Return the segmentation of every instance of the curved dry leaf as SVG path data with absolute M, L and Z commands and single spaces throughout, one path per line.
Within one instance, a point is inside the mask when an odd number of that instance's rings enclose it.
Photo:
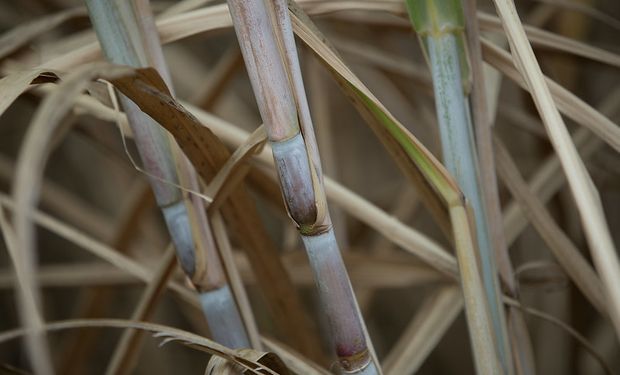
M 504 298 L 504 303 L 507 305 L 513 306 L 532 316 L 555 325 L 574 339 L 599 363 L 603 371 L 608 375 L 612 375 L 613 373 L 611 369 L 602 355 L 598 353 L 597 349 L 590 343 L 588 339 L 568 324 L 553 316 L 542 311 L 521 305 L 518 301 Z
M 85 7 L 79 7 L 61 11 L 61 12 L 40 18 L 36 20 L 22 24 L 12 29 L 0 36 L 0 60 L 38 36 L 47 32 L 55 28 L 65 22 L 73 18 L 87 15 Z
M 57 75 L 47 69 L 33 69 L 35 70 L 30 70 L 12 73 L 0 80 L 0 116 L 4 113 L 9 106 L 23 93 L 28 90 L 31 84 L 36 83 L 52 82 L 57 80 Z
M 235 261 L 232 248 L 221 213 L 218 211 L 212 213 L 210 218 L 214 239 L 217 244 L 223 267 L 226 272 L 230 286 L 238 306 L 243 323 L 246 328 L 252 349 L 263 350 L 260 340 L 260 336 L 256 322 L 252 311 L 247 292 L 244 286 L 239 269 Z
M 23 275 L 32 275 L 36 274 L 37 260 L 35 248 L 36 229 L 30 217 L 38 201 L 44 168 L 52 147 L 55 142 L 55 134 L 62 125 L 62 120 L 73 107 L 73 98 L 80 93 L 88 82 L 102 70 L 109 71 L 111 75 L 128 72 L 126 68 L 112 68 L 95 65 L 80 69 L 68 77 L 62 88 L 46 98 L 35 114 L 24 141 L 18 158 L 13 189 L 13 195 L 15 200 L 14 217 L 14 223 L 16 235 L 16 246 L 21 250 L 15 264 Z M 38 365 L 38 357 L 45 358 L 45 353 L 39 349 L 43 344 L 30 345 L 31 350 L 30 354 L 34 365 Z M 40 70 L 17 76 L 16 82 L 23 85 L 28 84 L 34 79 L 33 74 L 41 75 Z M 36 301 L 39 294 L 35 282 L 29 282 L 23 286 L 29 288 L 25 293 L 32 295 Z M 13 90 L 7 102 L 19 95 L 18 90 Z M 32 329 L 37 328 L 35 322 L 27 319 L 28 327 Z M 46 374 L 50 372 L 43 367 L 38 369 Z M 39 334 L 28 337 L 36 338 Z M 19 87 L 17 83 L 12 88 Z
M 140 280 L 147 282 L 153 277 L 153 272 L 149 270 L 139 263 L 100 241 L 93 238 L 66 224 L 55 218 L 37 210 L 33 213 L 32 218 L 37 224 L 53 233 L 86 250 L 98 257 L 108 262 L 116 267 Z M 172 282 L 169 286 L 179 297 L 193 306 L 199 306 L 196 296 L 186 287 L 176 282 Z M 4 194 L 0 193 L 0 204 L 9 210 L 13 210 L 15 205 L 11 199 Z
M 257 372 L 261 374 L 268 374 L 289 375 L 291 373 L 284 363 L 275 353 L 265 352 L 261 352 L 251 349 L 240 349 L 235 351 L 238 358 L 242 358 L 252 362 L 260 363 L 271 371 L 267 372 L 262 369 L 256 369 Z M 212 357 L 209 362 L 205 371 L 205 375 L 230 375 L 247 374 L 248 372 L 243 366 L 221 357 Z
M 499 174 L 514 197 L 522 206 L 531 222 L 540 234 L 559 263 L 584 295 L 601 314 L 613 313 L 608 311 L 601 282 L 590 265 L 570 239 L 559 227 L 541 202 L 534 196 L 521 176 L 515 164 L 503 143 L 495 137 L 495 152 Z
M 138 321 L 146 321 L 152 316 L 153 312 L 164 293 L 167 285 L 173 274 L 176 264 L 175 250 L 173 246 L 169 245 L 160 260 L 154 275 L 148 283 L 136 305 L 132 314 L 131 320 Z M 122 335 L 108 364 L 106 372 L 107 374 L 127 373 L 132 372 L 136 357 L 139 353 L 138 349 L 142 339 L 142 332 L 133 330 L 125 330 Z
M 262 342 L 267 349 L 277 354 L 278 356 L 293 373 L 308 375 L 329 375 L 330 373 L 307 358 L 304 357 L 300 354 L 280 343 L 272 339 L 263 337 Z
M 564 8 L 568 10 L 572 10 L 583 14 L 591 17 L 596 20 L 597 20 L 618 31 L 620 31 L 620 20 L 593 7 L 591 3 L 583 3 L 577 2 L 573 0 L 536 0 L 537 2 L 544 3 Z
M 620 152 L 620 127 L 600 112 L 593 108 L 571 92 L 545 76 L 543 76 L 558 109 L 567 116 L 583 126 L 589 129 L 618 152 Z M 483 39 L 482 44 L 484 57 L 486 61 L 518 84 L 526 90 L 529 90 L 526 82 L 515 67 L 509 53 L 500 49 L 487 40 Z
M 579 41 L 529 25 L 524 25 L 524 29 L 531 44 L 557 50 L 612 66 L 620 69 L 620 55 L 593 46 Z M 501 30 L 502 25 L 499 18 L 484 12 L 478 12 L 478 17 L 481 29 L 496 31 Z
M 182 13 L 170 15 L 157 21 L 157 25 L 162 43 L 170 43 L 197 34 L 233 26 L 226 4 L 218 4 Z M 321 15 L 346 10 L 352 10 L 383 11 L 403 17 L 407 16 L 403 0 L 382 0 L 350 2 L 339 2 L 308 0 L 299 0 L 299 4 L 309 15 Z M 90 42 L 70 53 L 59 56 L 43 63 L 41 66 L 63 70 L 67 70 L 77 65 L 93 61 L 101 55 L 98 43 Z M 565 38 L 565 42 L 559 44 L 549 40 L 544 34 L 541 38 L 543 42 L 550 46 L 568 53 L 574 53 L 573 48 L 567 47 L 565 44 L 578 43 L 580 53 L 586 57 L 595 60 L 600 59 L 601 54 L 597 51 L 593 52 L 589 51 L 582 52 L 588 45 Z M 618 55 L 613 53 L 610 57 L 613 61 L 617 61 Z M 563 38 L 557 35 L 553 38 Z
M 244 356 L 239 355 L 238 351 L 228 348 L 209 339 L 196 334 L 179 329 L 159 324 L 118 319 L 77 319 L 54 322 L 49 322 L 44 325 L 43 329 L 49 332 L 81 328 L 115 328 L 134 329 L 152 332 L 154 337 L 163 338 L 159 345 L 162 346 L 171 342 L 177 342 L 193 349 L 205 352 L 215 356 L 221 357 L 244 368 L 247 373 L 259 375 L 268 374 L 278 375 L 279 374 L 266 366 L 277 364 L 272 355 L 267 362 L 264 364 L 250 356 L 249 358 Z M 29 330 L 22 328 L 18 328 L 0 333 L 0 343 L 2 343 L 19 338 L 27 334 Z
M 209 205 L 209 209 L 213 210 L 218 208 L 228 197 L 242 180 L 250 169 L 249 161 L 253 156 L 261 151 L 264 146 L 267 139 L 266 133 L 262 124 L 257 130 L 253 132 L 244 144 L 239 147 L 235 151 L 221 168 L 206 188 L 205 195 L 214 198 Z
M 510 44 L 513 58 L 527 84 L 555 151 L 558 155 L 578 210 L 583 228 L 597 269 L 600 273 L 612 313 L 610 315 L 618 336 L 620 336 L 620 264 L 604 213 L 598 192 L 577 152 L 563 120 L 554 102 L 537 60 L 527 39 L 523 27 L 517 13 L 514 3 L 508 0 L 494 0 L 498 12 Z
M 38 373 L 47 374 L 53 374 L 53 367 L 49 347 L 46 336 L 42 331 L 43 323 L 43 318 L 40 311 L 41 297 L 38 284 L 35 279 L 34 275 L 28 267 L 20 253 L 17 246 L 17 240 L 13 229 L 9 224 L 3 208 L 0 208 L 0 227 L 9 255 L 14 267 L 16 280 L 16 293 L 19 317 L 23 325 L 29 328 L 30 332 L 26 338 L 26 346 L 33 367 Z

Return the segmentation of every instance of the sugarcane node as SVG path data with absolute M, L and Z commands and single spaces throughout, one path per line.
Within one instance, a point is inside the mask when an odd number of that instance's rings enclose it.
M 207 272 L 202 272 L 199 274 L 197 273 L 191 280 L 194 286 L 198 292 L 203 293 L 215 290 L 220 288 L 226 285 L 227 283 L 225 279 L 221 277 L 213 277 Z
M 331 224 L 326 225 L 324 224 L 315 224 L 311 225 L 306 225 L 298 226 L 298 230 L 302 236 L 317 236 L 322 234 L 325 233 L 331 229 Z
M 457 188 L 454 192 L 454 193 L 447 197 L 447 201 L 446 202 L 449 208 L 450 207 L 457 207 L 461 206 L 464 207 L 468 207 L 470 204 L 468 199 L 465 195 L 461 190 Z
M 338 360 L 343 371 L 347 373 L 353 373 L 358 372 L 363 369 L 370 364 L 370 355 L 367 349 L 361 351 L 349 356 L 343 357 L 339 357 Z

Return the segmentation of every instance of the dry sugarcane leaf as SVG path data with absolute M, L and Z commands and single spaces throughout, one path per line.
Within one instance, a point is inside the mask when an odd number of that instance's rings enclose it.
M 2 115 L 6 110 L 24 91 L 28 90 L 31 84 L 36 83 L 52 82 L 58 79 L 57 78 L 56 74 L 46 69 L 37 69 L 13 73 L 5 77 L 0 80 L 0 115 Z
M 123 210 L 116 221 L 116 225 L 109 224 L 109 226 L 114 227 L 113 234 L 109 236 L 112 247 L 122 253 L 127 253 L 141 223 L 144 216 L 155 204 L 153 193 L 148 182 L 144 179 L 140 179 L 129 188 L 122 203 Z M 77 374 L 84 371 L 89 361 L 90 355 L 96 346 L 100 332 L 96 330 L 84 330 L 71 337 L 62 356 L 58 372 Z M 105 316 L 114 299 L 113 289 L 105 286 L 101 286 L 93 289 L 77 315 L 83 318 L 94 318 Z
M 40 211 L 36 210 L 31 215 L 33 220 L 40 226 L 76 245 L 88 251 L 94 255 L 108 262 L 123 271 L 135 277 L 140 280 L 147 282 L 152 278 L 153 272 L 146 268 L 136 260 L 132 259 L 102 242 L 87 235 L 55 218 Z M 198 307 L 198 302 L 194 293 L 184 286 L 174 281 L 169 284 L 170 289 L 180 296 L 183 300 L 194 306 Z M 9 210 L 14 210 L 15 204 L 7 195 L 0 193 L 0 204 Z
M 545 80 L 559 110 L 574 121 L 589 129 L 616 150 L 620 152 L 620 127 L 608 118 L 575 95 L 552 80 L 545 77 Z M 490 64 L 513 80 L 523 88 L 528 90 L 527 84 L 515 67 L 508 52 L 502 50 L 483 38 L 482 44 L 485 60 Z
M 232 24 L 226 4 L 218 4 L 178 14 L 170 15 L 157 21 L 157 25 L 162 43 L 170 43 L 197 34 L 224 28 L 229 28 Z M 344 10 L 357 10 L 380 11 L 388 12 L 404 18 L 406 13 L 403 1 L 398 0 L 387 1 L 383 0 L 350 2 L 317 2 L 313 0 L 299 0 L 299 5 L 311 15 L 318 15 L 331 13 Z M 42 66 L 63 70 L 67 70 L 77 65 L 93 61 L 101 55 L 98 43 L 90 41 L 70 53 L 59 56 L 43 63 Z M 546 41 L 551 47 L 562 48 L 565 52 L 572 53 L 572 48 L 563 48 L 564 44 Z M 397 23 L 410 29 L 410 24 L 406 22 Z M 597 53 L 593 56 L 588 51 L 586 57 L 596 59 Z M 399 18 L 394 21 L 401 21 Z
M 526 313 L 556 326 L 573 338 L 577 342 L 599 363 L 605 374 L 612 375 L 613 373 L 605 359 L 590 342 L 590 341 L 570 325 L 555 317 L 542 311 L 535 309 L 523 306 L 517 301 L 504 299 L 505 305 L 513 306 L 520 309 Z
M 240 272 L 234 258 L 232 247 L 229 240 L 221 213 L 218 211 L 214 211 L 210 218 L 214 240 L 217 244 L 224 269 L 228 277 L 229 284 L 237 303 L 238 308 L 249 338 L 252 348 L 259 350 L 263 349 L 260 339 L 260 335 L 258 329 L 245 287 L 241 278 Z
M 139 321 L 146 321 L 151 317 L 157 304 L 160 300 L 175 269 L 176 263 L 175 250 L 173 246 L 169 245 L 160 260 L 155 274 L 148 283 L 136 305 L 130 320 Z M 142 332 L 133 330 L 125 330 L 108 364 L 106 373 L 121 374 L 127 374 L 133 371 L 139 351 L 142 338 Z
M 51 15 L 26 23 L 20 25 L 12 29 L 0 36 L 0 59 L 4 58 L 8 55 L 38 36 L 43 34 L 55 28 L 70 19 L 87 15 L 85 7 L 79 7 L 61 11 L 61 12 Z
M 36 250 L 36 229 L 31 219 L 31 214 L 37 204 L 40 193 L 44 167 L 55 143 L 57 134 L 64 124 L 62 121 L 73 106 L 73 98 L 80 94 L 90 80 L 105 71 L 112 76 L 119 74 L 127 74 L 127 68 L 123 68 L 99 65 L 93 65 L 78 70 L 69 76 L 61 89 L 46 98 L 36 112 L 27 133 L 18 158 L 13 189 L 13 194 L 15 198 L 14 221 L 16 236 L 16 246 L 20 249 L 19 256 L 15 264 L 24 273 L 28 275 L 36 274 L 37 261 Z M 39 332 L 36 322 L 28 318 L 25 322 L 30 329 L 34 329 L 35 335 L 28 335 L 28 340 L 32 342 L 30 354 L 33 365 L 37 366 L 37 371 L 46 374 L 50 372 L 45 359 L 49 355 L 42 351 L 43 346 L 40 342 L 35 345 Z M 35 71 L 19 74 L 4 79 L 13 82 L 12 91 L 5 102 L 6 106 L 19 95 L 21 88 L 35 78 L 34 73 L 38 78 L 44 72 Z M 32 301 L 38 301 L 38 289 L 34 283 L 29 282 L 24 286 L 28 287 L 27 294 L 33 296 Z M 35 308 L 36 304 L 28 308 Z
M 70 193 L 67 189 L 47 177 L 42 184 L 41 202 L 50 212 L 54 212 L 60 218 L 68 221 L 78 226 L 82 229 L 98 238 L 110 238 L 110 233 L 112 228 L 111 221 L 102 212 L 78 197 Z M 15 161 L 10 158 L 4 156 L 0 156 L 0 179 L 7 181 L 11 181 L 14 174 Z
M 551 261 L 532 261 L 521 264 L 515 272 L 515 278 L 518 279 L 521 286 L 536 288 L 542 287 L 545 291 L 555 291 L 565 289 L 569 283 L 569 279 L 566 274 L 566 273 L 558 263 Z
M 262 341 L 265 347 L 271 351 L 277 354 L 279 358 L 283 361 L 291 372 L 298 374 L 328 375 L 331 373 L 314 363 L 309 359 L 296 352 L 280 343 L 275 341 L 275 340 L 263 337 Z
M 273 315 L 279 317 L 276 321 L 281 327 L 282 332 L 286 332 L 297 347 L 305 353 L 314 353 L 313 356 L 319 357 L 319 342 L 310 325 L 299 298 L 279 258 L 275 247 L 262 225 L 255 205 L 244 186 L 240 185 L 230 195 L 230 199 L 222 208 L 223 215 L 237 234 L 257 273 Z M 138 69 L 134 75 L 112 80 L 113 84 L 122 92 L 136 103 L 140 108 L 174 135 L 182 149 L 194 165 L 197 171 L 206 182 L 210 182 L 230 157 L 230 153 L 218 137 L 209 129 L 200 125 L 198 121 L 177 102 L 167 94 L 166 86 L 154 69 Z
M 117 319 L 78 319 L 47 323 L 43 328 L 47 331 L 56 331 L 70 329 L 95 327 L 102 328 L 128 328 L 146 331 L 153 333 L 154 337 L 163 338 L 160 346 L 164 345 L 171 342 L 178 342 L 190 348 L 208 353 L 225 359 L 240 366 L 249 374 L 262 375 L 267 374 L 278 375 L 278 373 L 253 358 L 248 358 L 241 356 L 235 351 L 199 335 L 171 327 L 158 324 Z M 20 328 L 0 333 L 0 343 L 12 340 L 26 335 L 28 330 Z M 275 361 L 267 361 L 268 365 L 272 365 Z
M 255 362 L 259 363 L 270 369 L 277 374 L 282 375 L 289 375 L 291 373 L 283 362 L 275 353 L 265 352 L 261 352 L 251 349 L 241 349 L 235 351 L 239 357 Z M 230 375 L 247 374 L 248 372 L 244 368 L 237 364 L 220 357 L 212 357 L 207 366 L 205 371 L 205 375 Z M 262 374 L 263 373 L 267 373 L 260 370 L 256 371 Z
M 528 39 L 532 45 L 537 45 L 557 50 L 585 58 L 615 67 L 620 69 L 620 55 L 593 46 L 561 35 L 554 33 L 533 26 L 525 25 L 524 26 Z M 478 18 L 482 29 L 493 31 L 501 30 L 502 25 L 499 18 L 490 14 L 483 12 L 478 12 Z
M 588 44 L 529 25 L 523 25 L 529 41 L 534 45 L 548 48 L 579 56 L 616 67 L 620 67 L 620 55 L 592 46 Z M 297 1 L 308 14 L 324 14 L 341 10 L 378 10 L 391 13 L 399 17 L 408 17 L 404 6 L 404 2 L 399 0 L 382 0 L 368 1 L 353 3 L 335 3 L 328 6 L 321 4 L 317 5 L 313 5 L 313 0 L 306 1 Z M 477 14 L 481 27 L 490 31 L 496 31 L 501 29 L 501 22 L 499 17 L 480 11 L 475 14 Z M 391 19 L 393 25 L 408 29 L 412 28 L 409 23 L 400 23 L 401 19 Z
M 504 145 L 499 139 L 495 137 L 495 144 L 496 156 L 499 172 L 506 185 L 519 203 L 523 206 L 525 213 L 546 243 L 558 262 L 564 269 L 583 294 L 602 315 L 609 313 L 601 283 L 595 272 L 581 254 L 578 249 L 557 225 L 550 214 L 535 196 L 531 193 Z
M 60 265 L 43 265 L 38 268 L 37 281 L 40 286 L 44 289 L 50 287 L 69 288 L 82 286 L 86 287 L 106 285 L 130 285 L 138 282 L 134 277 L 112 266 L 101 263 L 103 262 L 86 261 Z M 7 267 L 0 270 L 0 289 L 4 290 L 16 287 L 16 278 L 15 273 L 12 268 Z
M 257 153 L 261 151 L 266 141 L 266 134 L 263 126 L 261 126 L 251 135 L 245 143 L 238 148 L 234 152 L 210 183 L 205 190 L 205 195 L 212 197 L 212 201 L 209 205 L 209 210 L 216 210 L 228 197 L 234 190 L 239 183 L 243 180 L 250 169 L 249 160 Z
M 615 149 L 620 151 L 620 128 L 600 112 L 593 108 L 585 102 L 575 95 L 550 79 L 547 80 L 549 88 L 559 110 L 567 116 L 583 126 L 589 128 Z M 492 65 L 523 87 L 527 87 L 525 83 L 514 66 L 508 53 L 500 49 L 483 38 L 482 44 L 485 61 Z M 400 67 L 402 63 L 399 59 L 391 59 L 389 64 L 383 59 L 369 58 L 369 61 L 382 68 L 400 74 L 404 75 L 415 80 L 418 75 L 416 71 L 410 68 Z M 384 54 L 389 56 L 389 52 L 383 52 Z M 369 57 L 367 53 L 364 57 Z M 371 45 L 367 48 L 373 48 Z
M 214 0 L 182 0 L 176 3 L 175 3 L 163 11 L 160 16 L 168 15 L 172 15 L 189 11 L 199 7 L 202 7 L 210 2 Z
M 409 78 L 418 90 L 432 96 L 433 92 L 432 82 L 426 65 L 420 64 L 406 57 L 388 51 L 378 47 L 349 37 L 337 36 L 329 38 L 337 46 L 336 50 L 343 54 L 352 56 L 358 61 L 365 61 L 373 65 L 375 65 L 388 72 Z
M 29 333 L 26 338 L 26 345 L 33 368 L 40 373 L 49 374 L 53 374 L 53 367 L 49 347 L 46 336 L 42 329 L 44 323 L 44 319 L 41 312 L 41 297 L 38 284 L 28 260 L 21 255 L 17 246 L 17 239 L 14 231 L 8 222 L 3 208 L 0 208 L 0 230 L 6 244 L 8 252 L 14 267 L 16 278 L 16 293 L 19 317 L 23 325 L 29 328 Z
M 620 336 L 620 262 L 609 229 L 604 213 L 598 192 L 577 152 L 564 123 L 554 102 L 549 89 L 537 60 L 527 39 L 513 2 L 506 0 L 493 0 L 499 15 L 511 47 L 512 56 L 530 90 L 532 98 L 542 119 L 552 144 L 560 160 L 580 216 L 581 222 L 597 269 L 600 273 L 608 300 L 613 312 L 611 318 L 616 330 L 616 334 Z
M 547 157 L 535 173 L 530 177 L 529 184 L 530 188 L 540 199 L 544 203 L 548 201 L 564 184 L 565 178 L 561 171 L 561 166 L 556 154 L 554 153 Z M 528 221 L 524 216 L 520 207 L 515 200 L 509 204 L 505 210 L 504 221 L 505 230 L 508 243 L 510 245 L 527 225 Z M 586 161 L 592 158 L 596 151 L 600 149 L 603 141 L 588 130 L 583 127 L 576 130 L 572 137 L 575 144 L 582 159 Z M 620 88 L 616 88 L 604 101 L 597 106 L 597 110 L 607 116 L 616 116 L 618 113 L 618 103 L 620 103 Z

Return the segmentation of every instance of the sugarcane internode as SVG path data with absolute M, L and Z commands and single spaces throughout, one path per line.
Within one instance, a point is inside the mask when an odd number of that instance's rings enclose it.
M 190 222 L 189 224 L 187 209 L 183 201 L 179 201 L 171 205 L 163 208 L 162 210 L 166 224 L 169 230 L 177 251 L 177 257 L 184 272 L 188 275 L 193 276 L 196 270 L 194 247 L 190 230 Z
M 291 218 L 300 228 L 305 227 L 312 226 L 315 222 L 317 218 L 317 211 L 315 201 L 315 194 L 312 188 L 312 181 L 310 167 L 303 138 L 300 132 L 289 139 L 281 141 L 271 141 L 272 149 L 277 171 L 279 176 L 286 176 L 286 178 L 280 178 L 286 207 Z

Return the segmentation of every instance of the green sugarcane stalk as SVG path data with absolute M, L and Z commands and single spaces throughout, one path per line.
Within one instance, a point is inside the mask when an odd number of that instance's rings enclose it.
M 406 5 L 413 25 L 420 39 L 431 69 L 445 166 L 455 178 L 471 205 L 475 219 L 477 240 L 483 281 L 493 326 L 494 339 L 500 362 L 505 373 L 513 373 L 511 351 L 505 321 L 505 314 L 501 300 L 501 293 L 496 269 L 495 254 L 492 248 L 488 230 L 488 222 L 486 217 L 482 190 L 479 181 L 478 164 L 468 100 L 471 82 L 467 52 L 464 37 L 464 21 L 461 0 L 407 0 Z
M 199 191 L 199 182 L 195 171 L 172 137 L 146 115 L 130 100 L 119 94 L 121 102 L 127 116 L 144 168 L 147 172 L 159 207 L 162 211 L 182 268 L 199 292 L 204 314 L 215 340 L 229 347 L 240 348 L 250 347 L 249 339 L 222 268 L 203 202 L 199 197 L 182 193 L 177 186 L 181 184 L 193 191 Z M 137 67 L 154 66 L 160 73 L 170 88 L 171 86 L 169 74 L 147 0 L 126 1 L 122 0 L 105 1 L 85 0 L 95 30 L 106 57 L 112 62 Z
M 265 124 L 275 163 L 287 212 L 297 227 L 305 246 L 319 291 L 320 301 L 330 326 L 334 348 L 343 371 L 364 374 L 375 374 L 381 371 L 372 358 L 367 340 L 363 321 L 334 234 L 323 187 L 320 162 L 304 89 L 287 5 L 285 1 L 275 1 L 270 4 L 261 0 L 229 0 L 228 2 L 238 40 L 262 118 Z

